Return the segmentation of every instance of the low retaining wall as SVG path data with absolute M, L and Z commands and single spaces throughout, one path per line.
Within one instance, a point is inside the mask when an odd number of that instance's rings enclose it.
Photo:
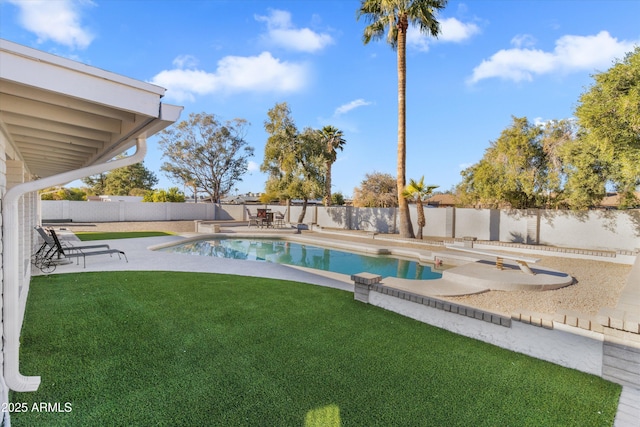
M 476 339 L 513 351 L 601 377 L 624 386 L 640 390 L 640 293 L 640 258 L 637 258 L 616 308 L 604 308 L 595 316 L 569 311 L 560 311 L 553 315 L 524 311 L 513 313 L 510 317 L 428 296 L 419 295 L 384 285 L 380 276 L 367 273 L 362 273 L 350 276 L 354 283 L 354 300 L 374 305 L 431 325 L 465 336 Z
M 355 299 L 461 335 L 476 339 L 513 351 L 525 354 L 536 358 L 598 376 L 602 376 L 603 356 L 603 334 L 589 330 L 570 326 L 552 321 L 548 322 L 532 323 L 531 319 L 523 321 L 519 318 L 507 317 L 496 313 L 456 304 L 433 297 L 426 297 L 387 287 L 381 284 L 361 285 L 356 284 Z

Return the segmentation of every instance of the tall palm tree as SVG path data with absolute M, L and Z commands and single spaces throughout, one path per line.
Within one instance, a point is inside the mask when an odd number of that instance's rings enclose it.
M 427 199 L 438 186 L 424 184 L 424 176 L 422 176 L 419 182 L 412 179 L 409 180 L 409 184 L 404 188 L 401 194 L 402 198 L 406 200 L 415 200 L 417 204 L 418 230 L 417 239 L 421 240 L 423 236 L 423 229 L 426 224 L 426 219 L 424 214 L 423 201 Z
M 325 206 L 331 206 L 331 173 L 332 165 L 337 159 L 337 150 L 342 151 L 346 142 L 343 138 L 343 132 L 332 126 L 328 125 L 320 129 L 320 134 L 326 145 L 326 172 L 325 189 L 324 202 Z
M 398 89 L 398 144 L 397 167 L 397 179 L 399 214 L 399 232 L 402 237 L 414 237 L 407 201 L 401 195 L 406 183 L 406 40 L 409 24 L 418 26 L 421 32 L 436 38 L 440 31 L 440 26 L 436 18 L 437 12 L 446 6 L 448 0 L 361 0 L 360 8 L 357 13 L 357 18 L 364 17 L 368 23 L 363 35 L 363 40 L 366 45 L 372 40 L 381 39 L 386 34 L 386 40 L 397 53 Z

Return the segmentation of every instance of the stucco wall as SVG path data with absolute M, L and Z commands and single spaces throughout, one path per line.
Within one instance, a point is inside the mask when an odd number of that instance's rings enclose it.
M 612 211 L 588 211 L 575 213 L 564 211 L 541 211 L 540 228 L 540 244 L 563 246 L 563 242 L 570 242 L 578 248 L 588 247 L 595 249 L 640 249 L 640 210 Z
M 424 236 L 445 237 L 453 237 L 452 232 L 453 232 L 452 227 L 449 223 L 451 221 L 453 214 L 453 208 L 425 208 L 425 216 L 426 224 L 423 233 Z
M 481 240 L 499 240 L 499 235 L 496 231 L 495 216 L 500 212 L 487 209 L 468 209 L 456 208 L 456 226 L 455 237 L 473 236 Z

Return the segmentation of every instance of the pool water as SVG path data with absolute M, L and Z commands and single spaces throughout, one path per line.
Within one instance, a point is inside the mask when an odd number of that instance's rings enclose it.
M 410 279 L 428 280 L 441 278 L 443 274 L 432 270 L 431 266 L 412 261 L 386 256 L 364 255 L 281 240 L 259 239 L 210 239 L 186 243 L 162 249 L 168 251 L 214 257 L 269 262 L 305 267 L 349 275 L 364 272 L 378 274 L 384 277 L 396 277 Z

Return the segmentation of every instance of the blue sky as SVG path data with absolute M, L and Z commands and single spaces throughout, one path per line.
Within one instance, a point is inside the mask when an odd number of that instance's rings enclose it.
M 255 149 L 249 172 L 237 186 L 239 193 L 264 191 L 265 176 L 258 171 L 267 137 L 263 127 L 267 111 L 279 102 L 288 102 L 298 129 L 332 125 L 343 131 L 347 143 L 333 167 L 333 190 L 350 196 L 366 174 L 376 171 L 395 175 L 397 138 L 397 92 L 396 53 L 383 41 L 362 44 L 363 21 L 355 20 L 360 1 L 342 0 L 295 1 L 243 0 L 214 1 L 60 0 L 0 0 L 0 37 L 167 88 L 165 102 L 184 106 L 183 120 L 191 113 L 210 112 L 222 119 L 244 118 L 251 123 L 246 139 Z M 518 0 L 451 1 L 439 17 L 443 31 L 438 39 L 426 38 L 413 29 L 409 32 L 407 59 L 407 179 L 425 177 L 425 181 L 447 191 L 461 181 L 460 170 L 480 160 L 486 148 L 511 122 L 512 115 L 540 122 L 571 117 L 580 94 L 592 83 L 591 74 L 605 70 L 640 43 L 640 0 Z M 160 170 L 162 153 L 152 137 L 145 165 L 158 176 L 160 189 L 175 186 Z

